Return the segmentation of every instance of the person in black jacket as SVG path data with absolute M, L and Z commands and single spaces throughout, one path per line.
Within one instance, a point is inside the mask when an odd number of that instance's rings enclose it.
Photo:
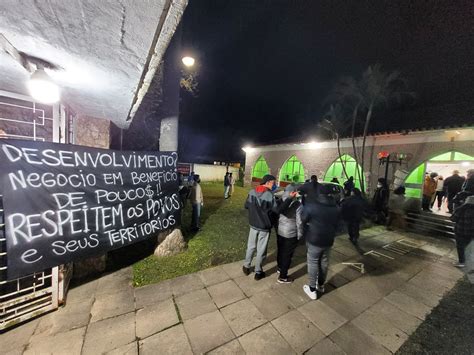
M 389 192 L 387 183 L 385 178 L 379 178 L 378 181 L 377 187 L 374 194 L 372 202 L 374 211 L 376 215 L 375 222 L 380 224 L 384 224 L 388 213 L 388 208 Z
M 344 196 L 347 197 L 351 196 L 351 194 L 353 190 L 355 187 L 354 181 L 354 177 L 352 176 L 350 176 L 348 180 L 344 183 Z
M 302 196 L 302 202 L 304 205 L 306 201 L 316 201 L 319 194 L 319 189 L 321 185 L 319 184 L 318 179 L 316 175 L 312 175 L 309 181 L 305 182 L 304 184 L 299 186 L 298 191 Z
M 298 225 L 306 240 L 307 250 L 307 259 L 309 283 L 303 286 L 303 289 L 310 299 L 317 299 L 317 295 L 316 291 L 323 292 L 328 270 L 329 256 L 330 250 L 334 242 L 338 225 L 340 218 L 340 211 L 331 192 L 331 187 L 328 185 L 320 185 L 319 194 L 317 201 L 309 201 L 302 207 L 297 215 Z
M 349 236 L 349 240 L 354 244 L 358 243 L 359 236 L 360 224 L 363 219 L 364 213 L 367 209 L 368 205 L 367 201 L 363 198 L 360 189 L 354 188 L 351 196 L 343 200 L 341 206 L 342 218 L 346 221 Z
M 444 180 L 444 189 L 446 190 L 448 203 L 448 209 L 449 213 L 453 213 L 454 210 L 453 201 L 455 197 L 462 189 L 462 187 L 465 181 L 464 177 L 459 176 L 459 172 L 458 170 L 454 170 L 452 175 Z
M 262 266 L 266 258 L 268 242 L 271 229 L 273 225 L 271 216 L 275 211 L 277 206 L 275 198 L 273 193 L 277 188 L 275 176 L 270 175 L 266 175 L 261 179 L 261 184 L 249 192 L 247 199 L 244 206 L 249 210 L 249 219 L 250 229 L 245 261 L 243 267 L 243 271 L 245 275 L 250 275 L 250 268 L 254 253 L 256 252 L 255 273 L 255 280 L 260 280 L 266 276 Z

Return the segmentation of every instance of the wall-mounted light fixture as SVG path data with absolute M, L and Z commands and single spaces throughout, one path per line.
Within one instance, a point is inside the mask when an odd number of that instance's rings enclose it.
M 38 68 L 31 76 L 27 84 L 28 89 L 32 97 L 39 102 L 46 104 L 52 104 L 58 102 L 60 98 L 60 92 L 59 87 L 51 78 L 45 71 L 43 68 Z
M 183 64 L 187 67 L 191 67 L 194 66 L 195 62 L 195 60 L 194 58 L 189 56 L 186 56 L 182 58 L 182 60 Z

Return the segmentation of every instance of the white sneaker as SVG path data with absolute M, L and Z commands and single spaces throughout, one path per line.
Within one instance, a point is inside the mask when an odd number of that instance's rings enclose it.
M 317 299 L 317 295 L 316 291 L 311 291 L 310 286 L 308 285 L 304 285 L 303 288 L 304 292 L 307 294 L 310 299 L 315 300 Z
M 463 263 L 456 262 L 452 265 L 454 265 L 454 267 L 460 268 L 464 268 L 465 266 L 465 264 Z
M 316 290 L 322 293 L 326 292 L 325 291 L 325 286 L 323 285 L 316 284 Z

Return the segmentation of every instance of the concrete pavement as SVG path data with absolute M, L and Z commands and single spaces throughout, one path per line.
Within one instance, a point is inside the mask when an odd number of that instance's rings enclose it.
M 17 354 L 139 354 L 202 354 L 281 354 L 301 353 L 342 354 L 390 354 L 397 350 L 463 274 L 451 265 L 456 256 L 454 242 L 408 233 L 388 232 L 378 226 L 361 232 L 360 250 L 356 250 L 343 236 L 337 238 L 331 257 L 329 281 L 324 296 L 312 302 L 301 289 L 306 281 L 305 247 L 298 246 L 290 274 L 296 281 L 290 285 L 276 284 L 276 263 L 271 255 L 265 268 L 268 277 L 258 282 L 242 273 L 240 261 L 139 288 L 131 287 L 131 268 L 126 268 L 70 290 L 66 306 L 57 311 L 29 322 L 0 335 L 0 353 Z M 364 275 L 354 266 L 342 263 L 364 263 L 365 271 Z

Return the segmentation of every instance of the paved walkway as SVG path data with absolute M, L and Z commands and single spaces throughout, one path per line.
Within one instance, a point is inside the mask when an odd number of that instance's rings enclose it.
M 243 276 L 240 262 L 228 264 L 160 283 L 135 289 L 131 287 L 131 269 L 127 268 L 70 290 L 66 307 L 23 325 L 0 336 L 0 352 L 14 354 L 42 354 L 46 353 L 69 354 L 189 354 L 193 353 L 228 354 L 290 354 L 294 353 L 321 354 L 390 354 L 399 348 L 462 275 L 460 271 L 451 266 L 455 258 L 454 244 L 448 240 L 441 240 L 408 233 L 388 232 L 376 227 L 362 232 L 360 245 L 364 252 L 374 250 L 382 253 L 363 256 L 343 237 L 337 239 L 330 261 L 330 278 L 326 293 L 318 301 L 310 301 L 301 288 L 306 281 L 305 246 L 298 247 L 291 274 L 297 280 L 291 285 L 276 284 L 276 264 L 271 255 L 266 268 L 269 277 L 257 282 L 250 276 Z M 363 262 L 367 272 L 363 275 L 353 267 L 342 264 L 344 262 Z

